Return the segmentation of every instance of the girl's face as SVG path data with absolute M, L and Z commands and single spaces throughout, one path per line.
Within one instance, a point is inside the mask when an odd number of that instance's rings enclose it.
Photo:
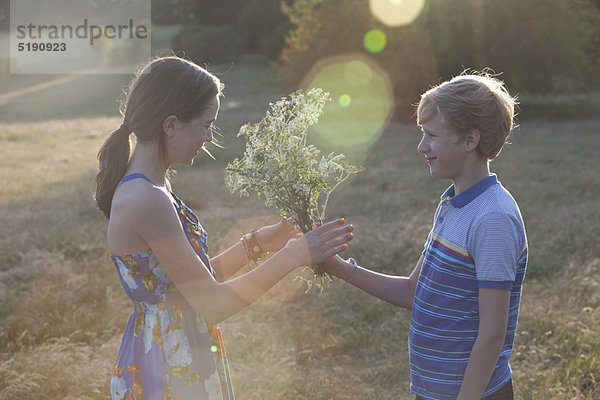
M 431 175 L 436 178 L 449 179 L 456 179 L 464 173 L 466 156 L 464 145 L 465 141 L 461 139 L 459 134 L 455 129 L 444 125 L 443 116 L 439 114 L 433 119 L 422 124 L 422 128 L 423 136 L 418 146 L 418 151 L 424 155 L 430 168 Z
M 213 123 L 216 121 L 220 105 L 219 96 L 215 96 L 209 103 L 205 110 L 197 117 L 185 123 L 175 120 L 173 127 L 173 134 L 167 138 L 167 145 L 170 164 L 188 165 L 192 165 L 195 157 L 202 149 L 204 144 L 213 140 Z

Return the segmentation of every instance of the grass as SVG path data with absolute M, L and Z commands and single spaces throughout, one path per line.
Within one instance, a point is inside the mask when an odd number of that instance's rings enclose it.
M 105 244 L 106 222 L 95 209 L 91 196 L 96 153 L 104 135 L 119 125 L 115 100 L 126 80 L 76 80 L 21 95 L 0 106 L 0 160 L 0 221 L 0 399 L 104 399 L 108 397 L 110 369 L 132 306 L 120 287 Z M 595 160 L 600 144 L 597 138 L 600 121 L 589 120 L 548 122 L 524 119 L 512 143 L 491 166 L 519 202 L 527 226 L 531 258 L 524 288 L 518 333 L 512 363 L 517 399 L 597 399 L 600 395 L 600 250 L 598 246 L 600 181 Z M 409 372 L 406 342 L 410 314 L 343 284 L 304 294 L 304 286 L 291 274 L 251 307 L 222 323 L 237 397 L 245 399 L 403 399 L 408 397 Z M 412 125 L 392 124 L 383 132 L 363 163 L 367 170 L 345 185 L 330 201 L 328 217 L 344 216 L 356 226 L 356 238 L 347 254 L 364 265 L 386 273 L 407 274 L 413 269 L 430 226 L 437 199 L 448 183 L 433 180 L 417 150 L 418 129 Z M 213 254 L 238 240 L 241 234 L 278 218 L 255 199 L 243 199 L 229 195 L 223 183 L 225 163 L 241 153 L 243 144 L 234 136 L 242 123 L 258 120 L 278 94 L 272 71 L 259 58 L 246 58 L 241 65 L 214 67 L 228 86 L 219 119 L 225 150 L 216 150 L 217 161 L 201 158 L 192 168 L 180 169 L 173 182 L 175 190 L 195 209 L 209 234 L 209 246 Z M 70 99 L 56 100 L 55 91 L 71 93 Z

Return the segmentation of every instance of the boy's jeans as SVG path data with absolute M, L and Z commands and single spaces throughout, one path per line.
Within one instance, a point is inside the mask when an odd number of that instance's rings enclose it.
M 512 400 L 514 399 L 512 383 L 512 380 L 508 381 L 503 387 L 496 392 L 487 397 L 483 398 L 483 400 Z M 415 400 L 426 400 L 422 397 L 417 395 Z

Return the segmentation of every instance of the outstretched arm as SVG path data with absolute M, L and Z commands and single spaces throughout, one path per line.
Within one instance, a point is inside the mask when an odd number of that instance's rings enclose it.
M 404 308 L 411 309 L 416 285 L 420 272 L 423 260 L 423 255 L 419 260 L 410 276 L 408 277 L 388 275 L 372 271 L 368 269 L 357 266 L 354 272 L 354 265 L 336 255 L 326 261 L 327 271 L 338 278 L 345 279 L 350 279 L 350 283 L 354 286 L 378 298 L 387 302 Z
M 186 238 L 176 211 L 167 196 L 157 190 L 142 198 L 137 205 L 135 225 L 139 235 L 150 247 L 168 276 L 186 299 L 205 319 L 209 323 L 217 323 L 240 311 L 252 303 L 295 268 L 302 265 L 315 265 L 347 248 L 346 244 L 351 238 L 351 226 L 343 225 L 343 220 L 332 221 L 296 239 L 290 240 L 285 247 L 256 268 L 240 277 L 224 282 L 218 282 L 194 251 Z
M 299 235 L 301 231 L 295 228 L 288 219 L 282 218 L 280 221 L 272 225 L 265 226 L 256 231 L 255 235 L 258 242 L 263 249 L 271 253 L 275 253 L 285 246 L 290 239 Z M 211 259 L 211 267 L 216 271 L 218 281 L 222 282 L 228 279 L 246 265 L 247 260 L 243 253 L 241 241 L 238 242 L 223 252 Z
M 216 274 L 216 281 L 223 282 L 232 276 L 246 265 L 246 261 L 242 249 L 242 245 L 239 240 L 237 243 L 218 255 L 210 259 L 210 263 Z

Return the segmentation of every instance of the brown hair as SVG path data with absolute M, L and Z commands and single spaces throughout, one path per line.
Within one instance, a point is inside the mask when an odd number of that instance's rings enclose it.
M 480 140 L 477 151 L 480 156 L 490 160 L 494 159 L 500 152 L 507 141 L 514 126 L 515 107 L 517 103 L 516 99 L 509 94 L 503 82 L 487 72 L 487 70 L 479 73 L 464 73 L 431 89 L 423 94 L 417 109 L 417 121 L 419 125 L 424 123 L 440 114 L 444 117 L 444 123 L 457 129 L 461 134 L 465 134 L 471 129 L 477 129 L 480 133 Z
M 175 115 L 180 121 L 185 123 L 199 116 L 205 109 L 212 98 L 221 94 L 223 86 L 219 79 L 204 69 L 190 61 L 174 56 L 153 59 L 136 73 L 125 93 L 127 97 L 120 107 L 124 126 L 135 134 L 138 141 L 143 142 L 157 140 L 162 161 L 165 161 L 165 137 L 163 129 L 163 120 L 170 115 Z M 131 150 L 130 138 L 125 129 L 119 128 L 110 134 L 103 144 L 98 154 L 99 170 L 95 179 L 96 186 L 95 197 L 96 203 L 106 218 L 110 217 L 111 204 L 117 185 L 127 171 Z

